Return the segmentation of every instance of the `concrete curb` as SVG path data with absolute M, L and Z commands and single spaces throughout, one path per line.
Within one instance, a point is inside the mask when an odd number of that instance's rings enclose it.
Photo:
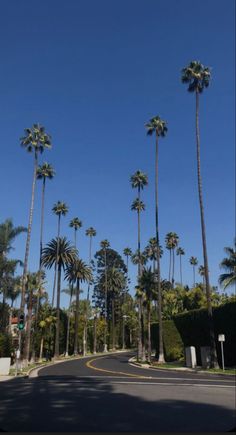
M 202 374 L 206 374 L 218 376 L 229 377 L 235 377 L 236 375 L 236 374 L 224 373 L 214 373 L 203 370 L 187 368 L 187 367 L 174 368 L 164 367 L 156 367 L 150 366 L 146 364 L 139 363 L 135 361 L 134 362 L 135 357 L 133 357 L 128 360 L 129 364 L 135 367 L 152 370 L 162 370 L 180 372 L 197 373 Z

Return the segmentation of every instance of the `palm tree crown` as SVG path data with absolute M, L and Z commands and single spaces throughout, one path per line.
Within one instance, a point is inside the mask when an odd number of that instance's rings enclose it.
M 106 239 L 102 240 L 100 243 L 100 247 L 104 250 L 108 249 L 110 246 L 110 244 L 108 240 Z
M 81 259 L 77 258 L 76 258 L 66 266 L 65 277 L 71 284 L 76 282 L 76 280 L 91 282 L 93 277 L 91 268 L 83 261 Z
M 204 66 L 198 61 L 191 61 L 188 66 L 182 69 L 182 78 L 181 76 L 182 83 L 186 83 L 189 84 L 188 89 L 189 92 L 197 92 L 202 93 L 202 92 L 204 88 L 209 86 L 209 84 L 211 76 L 210 70 L 209 68 Z
M 162 120 L 158 115 L 150 119 L 150 121 L 145 124 L 145 126 L 147 130 L 147 134 L 151 136 L 154 132 L 159 136 L 160 136 L 164 137 L 166 134 L 168 130 L 166 123 L 166 121 Z
M 220 264 L 220 267 L 226 270 L 227 272 L 228 273 L 221 274 L 219 278 L 219 282 L 224 288 L 235 285 L 236 283 L 236 239 L 234 249 L 230 247 L 227 247 L 224 249 L 228 257 L 224 258 Z
M 69 225 L 72 229 L 73 227 L 76 232 L 79 228 L 83 227 L 82 226 L 82 221 L 77 217 L 73 218 L 70 222 Z
M 37 179 L 47 179 L 45 178 L 52 179 L 55 175 L 55 171 L 52 166 L 52 165 L 46 162 L 42 163 L 44 164 L 38 166 L 37 171 Z
M 179 256 L 185 255 L 185 252 L 183 248 L 179 247 L 178 247 L 176 251 L 176 254 Z
M 25 136 L 20 139 L 21 145 L 29 152 L 35 151 L 36 153 L 40 152 L 41 154 L 44 150 L 44 148 L 46 148 L 50 149 L 52 145 L 51 142 L 51 137 L 49 134 L 45 133 L 45 128 L 39 124 L 33 124 L 32 128 L 26 128 L 25 131 Z
M 95 237 L 96 235 L 96 231 L 93 227 L 89 227 L 86 231 L 86 236 Z
M 131 210 L 133 211 L 137 211 L 140 212 L 145 210 L 145 205 L 142 201 L 137 198 L 133 201 L 133 202 L 131 206 Z
M 58 264 L 58 267 L 62 266 L 63 270 L 68 264 L 73 262 L 77 255 L 77 250 L 70 243 L 65 237 L 58 237 L 60 238 L 55 238 L 50 241 L 42 251 L 42 263 L 46 268 L 50 269 L 54 264 Z
M 68 207 L 65 202 L 57 201 L 56 205 L 55 203 L 52 209 L 53 213 L 54 213 L 59 216 L 63 215 L 64 216 L 66 215 L 68 211 Z
M 165 240 L 167 249 L 175 249 L 177 247 L 179 240 L 179 239 L 178 235 L 174 232 L 170 232 L 166 234 Z
M 197 258 L 192 256 L 189 260 L 189 261 L 192 266 L 196 266 L 198 263 L 198 262 Z
M 139 170 L 137 170 L 130 178 L 130 183 L 131 181 L 132 188 L 138 188 L 139 190 L 141 189 L 148 184 L 148 179 L 147 175 Z
M 132 250 L 131 249 L 127 247 L 128 248 L 124 248 L 123 252 L 124 256 L 129 257 L 132 255 Z

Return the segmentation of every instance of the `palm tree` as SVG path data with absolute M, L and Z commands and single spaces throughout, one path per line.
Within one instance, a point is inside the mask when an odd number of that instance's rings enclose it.
M 82 227 L 82 221 L 77 217 L 74 218 L 70 221 L 69 226 L 72 228 L 74 228 L 74 242 L 76 249 L 77 247 L 77 239 L 76 241 L 77 230 Z
M 22 312 L 24 310 L 25 302 L 25 291 L 26 279 L 28 264 L 29 253 L 33 213 L 34 206 L 35 188 L 37 174 L 38 162 L 38 154 L 43 152 L 46 148 L 50 149 L 52 145 L 51 142 L 51 137 L 45 132 L 45 128 L 39 124 L 33 124 L 32 128 L 25 128 L 25 136 L 20 139 L 21 145 L 23 147 L 29 152 L 34 152 L 34 166 L 32 188 L 31 201 L 27 234 L 23 274 L 22 285 L 21 304 L 20 304 Z
M 39 165 L 37 169 L 37 179 L 39 180 L 43 180 L 42 189 L 41 210 L 41 218 L 40 239 L 40 247 L 39 268 L 40 276 L 41 278 L 42 262 L 42 258 L 43 238 L 44 216 L 44 211 L 45 193 L 46 179 L 51 180 L 55 176 L 55 172 L 53 168 L 49 163 L 45 162 L 41 166 Z M 36 315 L 36 319 L 35 323 L 37 328 L 37 323 L 38 309 L 39 299 L 37 300 Z
M 197 266 L 198 262 L 197 258 L 192 256 L 189 260 L 190 263 L 193 267 L 193 287 L 194 289 L 196 284 L 195 279 L 195 267 Z
M 221 286 L 222 285 L 224 289 L 231 286 L 235 286 L 236 284 L 236 240 L 235 238 L 234 247 L 235 248 L 227 247 L 223 248 L 228 256 L 228 259 L 227 257 L 222 260 L 219 266 L 227 271 L 227 273 L 221 274 L 219 278 L 219 282 Z
M 80 282 L 85 281 L 87 282 L 92 280 L 92 272 L 90 267 L 84 262 L 78 258 L 74 258 L 72 262 L 69 262 L 66 268 L 65 277 L 71 284 L 76 282 L 76 308 L 75 327 L 74 350 L 74 355 L 78 355 L 78 336 L 79 316 L 79 302 L 80 286 Z
M 69 350 L 69 346 L 70 328 L 70 322 L 72 303 L 72 297 L 76 295 L 76 292 L 73 285 L 73 281 L 71 284 L 69 282 L 69 288 L 65 289 L 62 290 L 62 292 L 70 296 L 69 303 L 68 313 L 67 320 L 67 328 L 66 343 L 66 347 L 65 356 L 68 356 Z
M 198 269 L 198 272 L 201 277 L 202 277 L 203 281 L 203 285 L 205 288 L 205 270 L 203 265 L 200 265 Z
M 141 250 L 140 249 L 140 213 L 145 210 L 145 204 L 138 198 L 136 198 L 133 202 L 131 206 L 131 210 L 134 211 L 136 211 L 138 216 L 138 252 L 140 255 Z M 139 277 L 141 274 L 141 264 L 139 264 L 138 273 Z
M 155 276 L 151 269 L 151 267 L 149 268 L 144 268 L 143 272 L 139 280 L 139 287 L 144 294 L 145 295 L 144 302 L 147 308 L 147 321 L 148 343 L 148 362 L 151 362 L 151 311 L 152 301 L 157 298 L 155 297 L 157 296 L 156 291 L 155 279 L 154 278 Z
M 199 200 L 201 223 L 202 241 L 204 264 L 206 289 L 207 305 L 209 322 L 211 357 L 211 367 L 218 367 L 214 330 L 211 295 L 211 291 L 209 279 L 208 260 L 207 251 L 206 234 L 204 214 L 203 198 L 202 191 L 202 183 L 200 163 L 200 143 L 199 120 L 199 96 L 203 91 L 203 90 L 209 86 L 211 76 L 210 69 L 201 64 L 199 61 L 191 61 L 188 66 L 182 69 L 182 83 L 188 84 L 188 92 L 195 92 L 196 100 L 196 134 L 197 156 L 197 165 L 198 187 Z
M 75 247 L 71 245 L 65 237 L 59 237 L 50 241 L 42 251 L 42 265 L 49 269 L 56 265 L 58 277 L 57 282 L 57 300 L 56 315 L 57 319 L 56 324 L 56 329 L 55 352 L 55 357 L 59 357 L 59 340 L 60 318 L 60 303 L 61 281 L 61 274 L 62 268 L 64 271 L 66 267 L 76 259 L 77 253 Z
M 153 271 L 154 273 L 156 269 L 157 253 L 157 246 L 156 239 L 157 238 L 153 237 L 149 239 L 148 244 L 145 249 L 144 252 L 147 258 L 153 262 Z M 159 249 L 159 254 L 160 258 L 162 258 L 163 252 L 162 246 L 160 244 Z
M 174 232 L 168 232 L 165 238 L 166 246 L 166 248 L 170 250 L 170 263 L 169 276 L 169 280 L 172 284 L 172 289 L 174 286 L 174 275 L 175 257 L 175 249 L 178 245 L 179 239 L 178 235 Z M 172 278 L 171 275 L 171 253 L 172 255 Z
M 17 236 L 21 234 L 23 232 L 27 232 L 27 228 L 20 226 L 14 227 L 12 219 L 7 219 L 2 223 L 0 225 L 0 258 L 6 257 L 6 256 L 13 248 L 12 249 L 12 244 Z
M 125 249 L 124 247 L 123 254 L 126 258 L 127 274 L 128 275 L 129 258 L 130 257 L 132 256 L 132 250 L 128 247 L 126 247 Z
M 184 254 L 185 256 L 185 252 L 183 248 L 179 247 L 178 247 L 176 251 L 177 256 L 179 256 L 180 260 L 180 278 L 181 286 L 183 285 L 182 276 L 182 262 L 181 258 Z
M 89 236 L 89 264 L 91 268 L 92 254 L 92 238 L 96 236 L 96 231 L 93 227 L 89 227 L 85 232 L 86 236 Z M 89 301 L 90 285 L 90 281 L 88 282 L 87 297 L 87 303 L 85 306 L 86 310 L 85 321 L 85 331 L 86 335 L 85 339 L 86 343 L 85 354 L 87 351 L 87 345 L 88 327 L 88 314 L 87 310 L 89 306 Z
M 112 312 L 112 348 L 114 351 L 115 347 L 115 300 L 119 294 L 120 291 L 125 288 L 125 278 L 123 274 L 113 266 L 107 270 L 107 285 L 111 296 Z M 103 275 L 102 278 L 102 285 L 105 291 L 105 275 Z
M 40 164 L 37 169 L 37 179 L 43 181 L 42 188 L 41 212 L 41 219 L 40 240 L 40 254 L 39 269 L 41 272 L 41 258 L 42 254 L 43 238 L 44 217 L 44 211 L 45 193 L 46 179 L 51 180 L 55 176 L 55 172 L 53 168 L 49 163 L 45 162 L 40 166 Z
M 56 205 L 55 203 L 52 209 L 53 213 L 57 215 L 58 217 L 58 225 L 57 240 L 59 244 L 60 233 L 61 216 L 65 216 L 68 212 L 68 207 L 65 202 L 57 201 Z M 52 304 L 52 308 L 54 305 L 54 301 L 56 285 L 57 275 L 57 261 L 55 264 L 54 279 L 53 287 Z M 57 249 L 59 250 L 59 245 L 58 245 Z
M 105 285 L 105 320 L 104 339 L 104 352 L 107 352 L 107 294 L 108 290 L 107 283 L 107 250 L 110 246 L 109 240 L 105 239 L 100 242 L 100 246 L 102 249 L 104 253 L 104 267 Z
M 150 135 L 155 134 L 156 138 L 155 176 L 155 217 L 156 231 L 157 253 L 157 276 L 158 298 L 158 306 L 159 328 L 159 353 L 158 362 L 163 364 L 164 360 L 163 339 L 162 314 L 162 301 L 160 280 L 161 280 L 160 260 L 159 239 L 159 227 L 158 204 L 158 141 L 159 137 L 165 137 L 168 130 L 167 127 L 166 122 L 158 116 L 152 118 L 149 122 L 145 124 L 147 130 L 147 134 Z

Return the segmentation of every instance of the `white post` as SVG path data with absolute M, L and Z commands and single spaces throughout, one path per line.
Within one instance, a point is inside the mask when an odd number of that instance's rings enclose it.
M 221 350 L 222 362 L 222 366 L 223 372 L 225 370 L 224 361 L 224 356 L 223 345 L 223 341 L 221 341 Z

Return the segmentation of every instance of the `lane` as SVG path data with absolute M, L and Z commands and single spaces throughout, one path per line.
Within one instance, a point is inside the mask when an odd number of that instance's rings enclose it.
M 144 376 L 140 378 L 139 374 L 148 374 L 148 370 L 130 366 L 127 361 L 132 354 L 126 353 L 94 358 L 79 359 L 58 364 L 40 370 L 38 378 L 20 379 L 1 383 L 0 396 L 0 428 L 10 432 L 132 432 L 136 433 L 143 432 L 225 432 L 231 430 L 235 425 L 235 393 L 232 379 L 225 381 L 218 376 L 198 378 L 199 374 L 193 375 L 189 379 L 189 374 L 169 373 L 161 371 L 151 371 L 151 377 Z M 202 380 L 197 383 L 196 379 Z
M 94 357 L 91 357 L 87 359 L 76 360 L 53 366 L 40 370 L 39 376 L 58 376 L 95 377 L 99 378 L 104 377 L 111 380 L 117 378 L 128 378 L 130 382 L 134 382 L 138 379 L 144 382 L 152 381 L 152 382 L 176 384 L 177 385 L 183 384 L 188 385 L 210 385 L 228 386 L 231 388 L 235 388 L 235 377 L 226 378 L 225 376 L 183 372 L 176 372 L 160 369 L 143 369 L 129 364 L 128 361 L 133 355 L 133 353 L 123 353 L 121 354 L 117 354 Z

